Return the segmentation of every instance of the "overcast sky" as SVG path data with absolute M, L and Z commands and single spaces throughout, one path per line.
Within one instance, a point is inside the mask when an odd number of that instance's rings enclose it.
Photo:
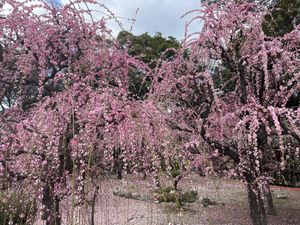
M 200 7 L 200 0 L 104 0 L 108 7 L 118 16 L 130 18 L 133 18 L 137 9 L 139 9 L 136 20 L 136 22 L 133 28 L 133 33 L 140 34 L 145 32 L 149 32 L 151 34 L 155 34 L 155 32 L 161 32 L 165 36 L 173 36 L 180 40 L 184 37 L 184 32 L 185 22 L 189 20 L 192 17 L 186 17 L 182 19 L 180 17 L 190 10 Z M 193 30 L 200 30 L 200 24 L 195 23 L 191 28 Z M 123 19 L 120 20 L 127 26 L 125 27 L 130 27 L 129 22 Z
M 180 41 L 184 36 L 185 24 L 191 17 L 191 16 L 181 19 L 180 17 L 187 12 L 196 8 L 200 8 L 200 0 L 98 0 L 105 4 L 110 10 L 114 12 L 116 16 L 120 17 L 129 18 L 134 18 L 137 9 L 139 9 L 136 19 L 136 22 L 133 28 L 133 34 L 140 34 L 146 32 L 152 35 L 157 32 L 161 32 L 165 37 L 171 36 L 175 37 Z M 199 31 L 201 27 L 200 22 L 194 23 L 191 27 L 191 31 Z M 120 18 L 119 20 L 123 23 L 125 28 L 129 30 L 131 22 L 125 19 Z M 109 25 L 117 34 L 120 30 L 116 23 L 111 22 Z M 99 14 L 95 15 L 100 18 L 104 15 Z

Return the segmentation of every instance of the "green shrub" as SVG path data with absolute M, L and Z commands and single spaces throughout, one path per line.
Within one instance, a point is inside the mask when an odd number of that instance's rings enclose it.
M 30 196 L 20 191 L 11 192 L 6 190 L 7 191 L 1 191 L 0 194 L 0 224 L 3 225 L 13 225 L 11 224 L 25 225 L 32 224 L 36 211 L 36 204 L 34 200 L 31 200 Z
M 198 200 L 198 192 L 193 190 L 189 191 L 187 191 L 182 194 L 181 198 L 183 203 L 192 203 Z
M 184 192 L 178 191 L 177 191 L 173 188 L 175 187 L 169 186 L 165 187 L 162 187 L 156 190 L 156 199 L 160 202 L 167 202 L 167 203 L 171 202 L 176 203 L 177 207 L 181 207 L 183 203 L 192 203 L 198 200 L 198 192 L 193 190 Z

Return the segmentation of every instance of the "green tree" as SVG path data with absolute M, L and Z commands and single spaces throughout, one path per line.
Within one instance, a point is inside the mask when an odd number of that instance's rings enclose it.
M 126 31 L 122 31 L 118 34 L 117 39 L 119 43 L 122 48 L 127 48 L 130 55 L 135 57 L 146 63 L 153 70 L 158 64 L 158 60 L 162 57 L 167 60 L 172 59 L 175 54 L 174 49 L 178 49 L 180 47 L 180 43 L 175 38 L 170 36 L 166 38 L 160 33 L 156 33 L 153 37 L 146 33 L 139 35 L 134 35 L 131 33 Z M 131 94 L 130 97 L 136 99 L 144 99 L 148 91 L 151 81 L 150 77 L 145 77 L 144 71 L 136 70 L 132 70 L 130 73 L 130 81 L 129 90 Z
M 264 31 L 266 35 L 274 37 L 282 36 L 292 31 L 300 22 L 300 0 L 281 0 L 276 4 L 275 4 L 274 8 L 271 13 L 265 16 L 265 20 L 263 24 L 263 31 Z
M 265 16 L 265 20 L 262 27 L 265 34 L 271 37 L 276 37 L 283 36 L 288 33 L 294 30 L 296 26 L 300 24 L 300 0 L 278 0 L 270 14 Z M 295 92 L 293 96 L 292 95 L 287 104 L 288 107 L 298 107 L 300 104 L 300 92 Z
M 118 36 L 117 39 L 121 46 L 125 47 L 127 44 L 129 54 L 133 56 L 138 57 L 152 68 L 156 67 L 157 61 L 165 51 L 164 58 L 171 58 L 174 56 L 175 52 L 171 50 L 167 51 L 169 49 L 173 49 L 173 48 L 177 49 L 180 47 L 180 43 L 175 38 L 170 36 L 167 38 L 163 37 L 161 33 L 156 33 L 153 37 L 146 33 L 139 35 L 134 35 L 126 31 L 121 31 Z

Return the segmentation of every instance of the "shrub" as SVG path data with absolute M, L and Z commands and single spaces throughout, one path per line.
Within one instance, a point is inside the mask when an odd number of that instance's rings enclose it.
M 29 194 L 25 193 L 21 191 L 15 191 L 11 192 L 6 190 L 0 192 L 0 224 L 3 225 L 11 225 L 15 224 L 22 225 L 32 224 L 36 211 L 36 204 L 35 199 L 31 199 Z

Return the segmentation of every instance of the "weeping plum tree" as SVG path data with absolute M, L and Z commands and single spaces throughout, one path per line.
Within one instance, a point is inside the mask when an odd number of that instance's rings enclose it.
M 270 12 L 265 6 L 258 5 L 250 1 L 220 1 L 205 5 L 199 10 L 191 11 L 198 14 L 193 20 L 200 20 L 204 23 L 201 32 L 187 37 L 184 48 L 189 48 L 189 57 L 185 58 L 180 52 L 174 62 L 166 62 L 156 71 L 158 75 L 153 92 L 153 98 L 160 102 L 163 102 L 162 106 L 170 113 L 169 121 L 173 128 L 179 131 L 189 131 L 195 138 L 194 142 L 186 143 L 188 150 L 197 154 L 200 161 L 205 156 L 212 159 L 225 155 L 230 156 L 236 166 L 236 171 L 244 182 L 247 189 L 250 208 L 250 215 L 254 225 L 267 225 L 264 199 L 265 195 L 269 196 L 268 201 L 272 207 L 269 191 L 270 172 L 279 171 L 285 168 L 286 163 L 289 157 L 299 157 L 300 125 L 300 105 L 289 105 L 290 100 L 299 94 L 300 85 L 299 60 L 299 41 L 300 27 L 296 26 L 292 31 L 280 37 L 270 37 L 265 35 L 262 28 L 265 16 Z
M 0 177 L 4 178 L 5 188 L 12 188 L 17 185 L 30 192 L 39 202 L 42 219 L 47 221 L 46 225 L 61 224 L 61 202 L 71 198 L 71 208 L 81 207 L 91 189 L 98 190 L 97 178 L 100 173 L 111 171 L 114 164 L 116 149 L 120 154 L 119 158 L 125 171 L 142 171 L 156 176 L 160 169 L 162 160 L 169 158 L 180 151 L 178 137 L 177 131 L 169 128 L 168 115 L 150 98 L 145 98 L 144 101 L 132 99 L 130 95 L 130 71 L 139 71 L 147 77 L 152 77 L 151 69 L 145 64 L 131 57 L 114 39 L 106 25 L 105 19 L 95 20 L 88 6 L 104 7 L 108 14 L 111 13 L 106 7 L 94 1 L 71 1 L 60 8 L 52 7 L 42 1 L 23 1 L 7 0 L 4 5 L 8 10 L 0 21 L 1 32 L 0 47 L 0 100 L 1 104 L 0 125 Z M 178 154 L 178 158 L 191 157 L 190 154 Z M 94 215 L 89 219 L 93 220 Z
M 72 195 L 72 207 L 80 205 L 85 196 L 89 192 L 88 183 L 94 178 L 97 171 L 110 171 L 113 159 L 113 153 L 116 148 L 124 148 L 122 155 L 125 167 L 139 157 L 144 162 L 138 165 L 152 171 L 155 166 L 153 158 L 163 145 L 159 137 L 166 134 L 163 117 L 158 115 L 159 111 L 149 102 L 134 102 L 128 98 L 130 70 L 139 70 L 148 73 L 148 66 L 130 57 L 113 39 L 104 19 L 96 21 L 88 8 L 82 8 L 82 3 L 97 4 L 97 1 L 72 1 L 58 9 L 43 2 L 29 1 L 22 2 L 9 0 L 3 6 L 10 9 L 0 21 L 1 32 L 0 93 L 1 108 L 0 123 L 0 173 L 5 179 L 6 188 L 20 183 L 23 188 L 27 189 L 40 201 L 42 208 L 42 219 L 47 220 L 47 224 L 61 224 L 60 202 Z

